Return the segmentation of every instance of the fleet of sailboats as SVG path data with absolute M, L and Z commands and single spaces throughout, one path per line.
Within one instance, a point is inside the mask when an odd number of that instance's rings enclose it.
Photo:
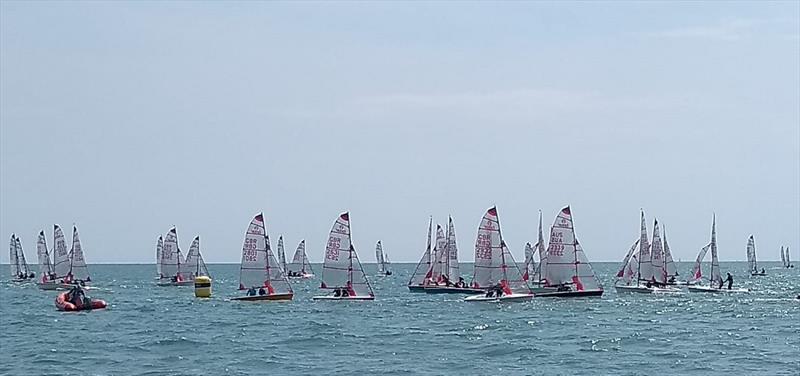
M 716 221 L 714 215 L 712 222 L 711 242 L 706 246 L 702 248 L 693 266 L 692 277 L 695 284 L 688 286 L 689 292 L 731 293 L 750 292 L 746 289 L 727 289 L 723 288 L 723 281 L 721 275 L 716 238 Z M 708 286 L 702 285 L 702 262 L 709 249 L 711 250 L 711 261 L 709 271 Z
M 333 291 L 330 295 L 314 296 L 312 300 L 374 300 L 374 293 L 361 264 L 352 240 L 349 212 L 344 212 L 336 219 L 330 232 L 326 248 L 320 289 Z
M 675 282 L 674 271 L 670 271 L 674 266 L 668 246 L 662 241 L 658 219 L 654 220 L 652 241 L 648 241 L 644 210 L 641 215 L 640 238 L 628 252 L 623 260 L 621 268 L 617 274 L 618 279 L 615 285 L 616 291 L 620 293 L 646 293 L 679 292 L 682 290 L 667 286 Z M 638 252 L 635 251 L 638 244 Z
M 794 268 L 794 266 L 791 262 L 790 255 L 790 251 L 788 246 L 784 247 L 785 246 L 781 246 L 781 255 L 782 267 L 785 268 Z
M 40 231 L 37 243 L 37 254 L 40 266 L 40 277 L 37 283 L 38 288 L 45 290 L 66 289 L 78 284 L 85 286 L 90 283 L 91 279 L 85 259 L 78 232 L 77 227 L 73 225 L 72 248 L 67 250 L 66 239 L 60 226 L 54 224 L 54 247 L 51 253 L 47 248 L 44 230 Z
M 35 274 L 29 269 L 20 241 L 16 234 L 12 234 L 10 241 L 10 256 L 9 261 L 12 281 L 16 282 L 20 282 L 35 278 Z

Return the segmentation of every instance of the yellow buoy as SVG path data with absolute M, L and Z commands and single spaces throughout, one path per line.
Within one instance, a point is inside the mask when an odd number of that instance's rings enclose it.
M 199 276 L 194 279 L 195 292 L 195 296 L 201 298 L 210 298 L 212 289 L 211 286 L 212 281 L 210 277 L 204 276 Z

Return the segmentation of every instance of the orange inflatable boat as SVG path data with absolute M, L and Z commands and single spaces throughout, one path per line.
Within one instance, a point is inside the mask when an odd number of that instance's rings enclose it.
M 104 309 L 107 307 L 107 303 L 105 301 L 98 299 L 88 299 L 89 304 L 83 304 L 82 302 L 77 305 L 72 303 L 68 300 L 68 296 L 69 292 L 63 292 L 58 295 L 55 301 L 55 305 L 59 311 L 78 311 L 85 310 Z

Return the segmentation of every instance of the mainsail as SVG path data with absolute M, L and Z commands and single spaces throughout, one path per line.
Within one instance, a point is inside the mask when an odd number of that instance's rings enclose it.
M 667 241 L 666 230 L 664 225 L 664 230 L 663 235 L 664 251 L 666 267 L 666 272 L 668 277 L 678 276 L 678 272 Z
M 756 257 L 756 252 L 754 240 L 754 237 L 751 235 L 748 240 L 746 249 L 748 265 L 749 265 L 749 269 L 751 273 L 758 273 L 758 269 Z
M 529 280 L 530 276 L 534 274 L 536 267 L 534 259 L 534 249 L 530 242 L 526 242 L 524 250 L 525 258 L 525 268 L 523 276 L 523 279 Z
M 184 276 L 191 280 L 198 276 L 209 276 L 208 270 L 203 260 L 200 250 L 200 240 L 199 236 L 196 236 L 191 245 L 186 257 L 186 263 L 181 269 Z
M 547 255 L 545 281 L 545 286 L 553 287 L 570 284 L 574 285 L 577 291 L 592 290 L 603 290 L 586 256 L 575 235 L 570 207 L 568 206 L 560 211 L 551 228 L 550 240 Z
M 70 258 L 68 249 L 67 249 L 65 237 L 62 230 L 59 225 L 54 225 L 54 248 L 53 252 L 54 262 L 54 271 L 57 278 L 63 278 L 69 275 L 71 268 Z
M 10 260 L 10 272 L 12 278 L 18 278 L 22 273 L 20 266 L 18 253 L 17 246 L 17 242 L 15 234 L 12 234 L 10 240 L 10 254 L 9 252 Z
M 716 239 L 715 216 L 714 216 L 712 224 L 711 251 L 712 257 L 711 268 L 710 283 L 712 287 L 722 285 L 722 280 L 718 255 Z
M 91 281 L 91 280 L 80 241 L 78 231 L 76 226 L 73 226 L 73 240 L 72 249 L 70 250 L 71 270 L 72 278 L 84 281 Z
M 41 280 L 46 281 L 50 275 L 54 273 L 53 266 L 51 262 L 48 249 L 46 243 L 46 237 L 44 231 L 40 231 L 38 238 L 37 245 L 37 253 L 39 266 L 40 270 Z
M 156 260 L 157 274 L 159 278 L 163 278 L 162 269 L 162 261 L 161 263 L 162 258 L 163 242 L 163 237 L 160 235 L 158 238 L 156 250 Z
M 703 276 L 702 271 L 702 262 L 711 246 L 711 244 L 708 244 L 701 249 L 699 253 L 693 266 L 690 278 L 690 282 L 695 282 L 701 280 Z
M 790 250 L 788 246 L 786 248 L 786 261 L 787 267 L 791 267 L 792 265 L 791 266 L 790 254 Z
M 432 261 L 431 258 L 431 249 L 432 217 L 429 222 L 429 226 L 427 234 L 427 246 L 410 279 L 407 286 L 416 286 L 423 285 L 425 281 L 430 275 Z
M 25 276 L 30 276 L 31 273 L 25 257 L 20 238 L 16 237 L 15 239 L 19 265 L 21 270 Z
M 314 274 L 309 261 L 305 249 L 305 240 L 302 240 L 299 244 L 294 254 L 292 262 L 289 266 L 289 270 L 294 273 L 302 275 L 307 274 Z
M 378 271 L 381 273 L 385 273 L 387 269 L 386 266 L 386 258 L 384 254 L 382 248 L 382 244 L 379 240 L 376 244 L 376 259 L 378 266 Z
M 176 228 L 172 227 L 167 234 L 163 243 L 161 263 L 161 267 L 162 277 L 165 278 L 177 277 L 179 274 L 179 257 L 178 242 Z
M 284 243 L 282 235 L 280 235 L 278 240 L 277 247 L 277 251 L 278 261 L 281 268 L 285 273 L 287 269 L 287 268 L 285 252 L 284 245 Z
M 637 264 L 638 262 L 638 257 L 635 257 L 636 249 L 638 245 L 640 240 L 637 239 L 630 248 L 623 260 L 621 267 L 615 276 L 627 284 L 629 284 L 635 275 L 633 272 L 638 265 L 632 265 L 632 260 L 636 259 Z
M 430 273 L 428 273 L 431 280 L 437 282 L 442 282 L 442 275 L 446 275 L 447 270 L 446 263 L 449 259 L 449 255 L 446 249 L 446 240 L 442 226 L 437 224 L 436 231 L 436 243 L 433 253 L 433 258 L 435 262 L 432 263 Z
M 487 288 L 499 282 L 503 276 L 502 264 L 503 256 L 502 241 L 496 207 L 491 207 L 484 215 L 479 226 L 475 246 L 475 257 L 473 277 L 471 284 L 472 288 Z
M 251 288 L 265 288 L 268 295 L 293 293 L 285 274 L 280 268 L 276 259 L 270 248 L 269 240 L 264 222 L 263 215 L 260 213 L 253 218 L 249 225 L 246 233 L 242 251 L 242 257 L 240 269 L 240 276 L 239 289 L 243 290 Z
M 547 252 L 543 235 L 542 224 L 542 214 L 540 209 L 539 214 L 538 235 L 537 242 L 534 246 L 534 256 L 537 252 L 539 256 L 539 264 L 537 268 L 532 277 L 532 279 L 535 283 L 539 284 L 542 280 L 542 276 L 545 275 L 547 262 Z
M 455 230 L 452 217 L 449 217 L 448 222 L 448 228 L 446 238 L 446 248 L 448 256 L 448 263 L 447 274 L 450 280 L 457 282 L 461 276 L 458 258 L 458 251 L 457 247 Z
M 783 268 L 784 267 L 788 267 L 786 259 L 786 255 L 784 251 L 784 247 L 782 245 L 780 250 L 781 256 L 781 260 Z
M 323 265 L 322 282 L 320 287 L 326 289 L 344 288 L 348 290 L 350 296 L 375 296 L 352 244 L 349 213 L 344 212 L 337 218 L 330 232 L 326 247 L 325 258 Z
M 660 229 L 657 220 L 654 220 L 653 239 L 651 245 L 651 263 L 653 272 L 652 281 L 666 284 L 667 278 L 666 266 L 664 261 L 663 250 L 663 246 L 660 234 Z
M 641 213 L 640 240 L 639 247 L 639 253 L 638 258 L 639 264 L 638 268 L 639 272 L 638 281 L 649 281 L 653 279 L 653 270 L 650 249 L 650 245 L 648 239 L 644 212 L 642 210 Z

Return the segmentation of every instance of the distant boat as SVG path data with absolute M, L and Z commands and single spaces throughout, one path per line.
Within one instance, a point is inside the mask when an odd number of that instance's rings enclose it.
M 72 285 L 64 282 L 60 279 L 56 278 L 55 270 L 50 258 L 50 256 L 46 242 L 46 237 L 44 231 L 40 231 L 37 243 L 37 253 L 40 269 L 40 277 L 37 283 L 38 287 L 43 290 L 55 290 L 61 288 L 71 288 Z
M 525 253 L 526 259 L 523 278 L 528 281 L 532 286 L 539 286 L 543 284 L 542 275 L 543 275 L 542 268 L 546 263 L 546 249 L 542 227 L 542 214 L 539 210 L 538 238 L 536 243 L 531 247 L 529 242 L 526 245 Z M 539 259 L 539 263 L 537 266 L 534 258 L 538 255 Z
M 157 270 L 157 274 L 156 279 L 159 279 L 164 278 L 162 272 L 162 264 L 161 262 L 162 258 L 163 242 L 163 238 L 160 234 L 157 241 L 156 252 L 156 262 L 155 262 Z
M 281 268 L 284 272 L 287 272 L 287 266 L 284 245 L 284 243 L 282 235 L 280 235 L 278 240 L 277 247 L 277 252 L 278 262 Z
M 263 214 L 259 213 L 251 221 L 246 232 L 242 250 L 242 256 L 240 268 L 239 291 L 248 291 L 245 296 L 231 298 L 237 301 L 262 301 L 291 300 L 293 296 L 293 291 L 285 274 L 279 265 L 277 260 L 270 247 L 269 239 L 264 222 Z
M 475 260 L 473 277 L 470 286 L 475 289 L 481 289 L 487 292 L 486 294 L 478 294 L 466 297 L 465 301 L 475 302 L 496 301 L 521 301 L 533 299 L 530 287 L 523 278 L 523 274 L 517 265 L 503 240 L 496 207 L 491 207 L 484 215 L 478 229 L 475 248 Z
M 196 236 L 190 247 L 186 257 L 186 264 L 182 266 L 182 273 L 185 278 L 192 281 L 197 277 L 202 276 L 210 277 L 210 274 L 200 251 L 200 237 Z
M 172 227 L 169 231 L 164 239 L 161 255 L 161 276 L 156 285 L 163 286 L 186 286 L 193 285 L 193 281 L 185 277 L 182 272 L 182 268 L 185 263 L 179 245 L 176 228 Z
M 794 268 L 794 265 L 791 264 L 790 255 L 790 251 L 788 246 L 786 246 L 784 251 L 784 246 L 781 246 L 781 254 L 782 266 L 785 268 Z
M 374 300 L 374 294 L 352 243 L 349 213 L 345 212 L 337 218 L 330 232 L 327 244 L 323 266 L 321 289 L 333 290 L 333 295 L 313 296 L 312 300 Z
M 431 250 L 432 222 L 432 217 L 429 221 L 429 226 L 427 234 L 427 243 L 426 248 L 411 277 L 407 285 L 408 289 L 412 292 L 424 292 L 424 287 L 426 279 L 430 278 L 432 259 Z
M 10 240 L 10 261 L 11 277 L 13 282 L 21 282 L 36 278 L 34 274 L 29 268 L 19 238 L 13 233 Z
M 379 275 L 388 276 L 393 274 L 388 268 L 388 257 L 383 251 L 382 244 L 380 240 L 376 244 L 376 251 L 375 249 L 376 256 L 376 260 L 378 267 L 378 271 Z
M 292 263 L 288 265 L 288 270 L 287 275 L 289 279 L 306 279 L 314 277 L 314 273 L 305 250 L 305 240 L 302 240 L 298 245 L 293 257 Z
M 81 244 L 78 231 L 76 226 L 73 226 L 73 234 L 72 241 L 73 239 L 72 247 L 69 253 L 71 269 L 69 273 L 71 281 L 76 281 L 82 284 L 82 285 L 91 282 L 91 277 L 90 277 L 83 250 Z
M 676 265 L 673 259 L 670 248 L 668 244 L 666 233 L 666 228 L 667 227 L 663 226 L 664 231 L 663 234 L 663 243 L 665 259 L 667 276 L 668 279 L 667 284 L 670 285 L 684 285 L 687 283 L 677 280 L 679 276 Z
M 755 243 L 753 235 L 750 235 L 747 244 L 746 251 L 748 263 L 749 268 L 751 276 L 765 276 L 766 274 L 765 270 L 759 270 L 758 267 L 757 260 Z
M 693 270 L 693 279 L 699 284 L 692 285 L 687 288 L 691 292 L 729 293 L 745 293 L 750 291 L 746 289 L 730 289 L 720 288 L 723 283 L 718 256 L 716 238 L 715 215 L 712 221 L 711 241 L 706 247 L 702 248 L 696 260 Z M 709 248 L 711 251 L 711 259 L 709 279 L 709 286 L 702 286 L 700 283 L 702 276 L 702 262 Z
M 424 287 L 424 292 L 433 294 L 450 293 L 471 294 L 484 292 L 484 289 L 477 289 L 469 287 L 460 274 L 460 268 L 458 258 L 458 253 L 455 230 L 452 217 L 449 217 L 447 233 L 444 238 L 444 245 L 442 251 L 436 251 L 437 260 L 431 264 L 431 270 L 428 279 L 428 283 Z M 435 281 L 433 278 L 434 274 L 439 276 Z M 433 272 L 436 268 L 436 273 Z
M 668 275 L 663 244 L 657 219 L 654 222 L 652 242 L 648 243 L 644 212 L 641 211 L 641 229 L 638 254 L 634 255 L 634 246 L 629 250 L 623 262 L 622 268 L 617 274 L 619 278 L 615 284 L 615 288 L 618 293 L 646 293 L 681 292 L 676 288 L 668 287 Z M 635 285 L 632 276 L 624 271 L 636 269 Z M 636 261 L 637 265 L 628 265 L 631 259 Z M 618 282 L 625 282 L 624 286 Z
M 534 296 L 539 297 L 566 297 L 599 296 L 603 295 L 603 290 L 575 234 L 570 207 L 568 206 L 560 211 L 551 228 L 550 239 L 545 260 L 542 267 L 544 282 L 543 288 L 534 289 Z

